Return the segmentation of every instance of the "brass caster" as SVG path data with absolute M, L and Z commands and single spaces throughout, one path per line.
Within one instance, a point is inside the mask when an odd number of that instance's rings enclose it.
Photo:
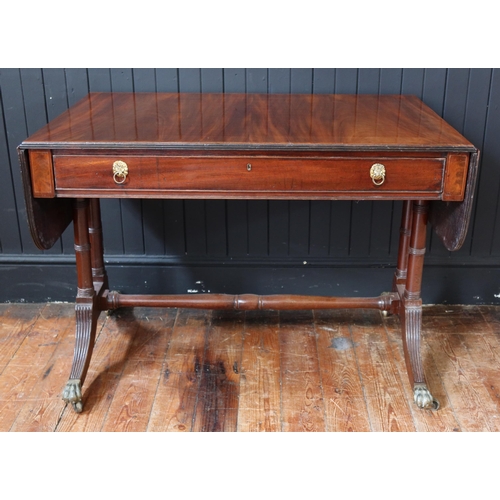
M 414 400 L 418 407 L 424 409 L 439 410 L 439 403 L 432 395 L 425 384 L 415 384 L 414 389 Z
M 77 413 L 81 413 L 83 409 L 82 397 L 81 388 L 81 384 L 79 379 L 70 379 L 66 385 L 63 392 L 62 399 L 67 403 L 71 403 L 75 412 Z
M 77 402 L 73 402 L 72 404 L 73 408 L 76 413 L 81 413 L 83 410 L 83 405 L 81 401 Z

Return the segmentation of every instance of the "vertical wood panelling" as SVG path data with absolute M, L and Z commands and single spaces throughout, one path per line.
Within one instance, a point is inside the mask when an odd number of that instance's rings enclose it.
M 21 253 L 22 249 L 19 226 L 19 220 L 16 208 L 16 204 L 13 180 L 13 173 L 9 156 L 7 141 L 7 135 L 6 122 L 4 116 L 4 105 L 2 91 L 0 86 L 0 253 L 13 254 Z M 0 85 L 2 81 L 2 74 L 3 70 L 0 70 Z
M 280 68 L 276 69 L 269 69 L 269 93 L 286 93 L 290 92 L 290 76 L 291 70 L 284 68 Z
M 483 169 L 488 167 L 482 165 L 482 159 L 486 121 L 488 101 L 491 78 L 491 69 L 471 69 L 469 73 L 468 86 L 466 98 L 466 108 L 462 133 L 481 150 L 479 178 Z M 452 258 L 459 260 L 467 259 L 471 258 L 472 244 L 472 240 L 474 233 L 474 223 L 476 216 L 478 197 L 476 196 L 474 200 L 470 225 L 470 229 L 467 234 L 463 247 L 453 254 Z
M 104 235 L 104 244 L 106 253 L 112 255 L 120 255 L 124 253 L 123 237 L 121 206 L 120 200 L 112 199 L 103 199 L 101 202 L 101 209 L 102 223 Z M 111 91 L 111 73 L 109 69 L 104 69 L 100 68 L 94 69 L 88 69 L 88 76 L 89 92 L 107 92 Z
M 500 169 L 498 169 L 498 153 L 491 152 L 487 149 L 486 136 L 495 142 L 499 139 L 491 137 L 489 128 L 495 120 L 491 113 L 490 102 L 490 94 L 494 80 L 490 70 L 471 71 L 470 84 L 470 89 L 474 93 L 469 98 L 473 107 L 468 108 L 468 120 L 472 120 L 482 133 L 480 137 L 475 138 L 480 142 L 476 145 L 481 149 L 481 163 L 478 178 L 478 195 L 473 219 L 471 247 L 471 255 L 475 257 L 487 257 L 490 253 L 494 220 L 492 216 L 495 212 L 498 195 L 498 188 L 500 177 Z M 491 78 L 483 79 L 485 71 L 489 74 Z M 498 72 L 495 71 L 496 82 L 498 86 Z M 489 147 L 495 148 L 495 144 L 488 144 Z
M 310 241 L 310 221 L 311 201 L 291 201 L 289 204 L 289 211 L 288 216 L 289 222 L 288 256 L 307 257 L 309 253 Z M 312 69 L 302 68 L 300 69 L 292 69 L 290 72 L 290 93 L 296 93 L 311 94 L 313 89 L 313 73 Z M 290 110 L 290 127 L 294 127 L 307 128 L 308 124 L 300 122 L 299 117 L 308 116 L 303 114 L 304 110 L 294 109 L 293 106 Z
M 207 246 L 206 201 L 200 200 L 187 200 L 183 202 L 184 218 L 183 216 L 184 224 L 185 251 L 188 256 L 205 256 L 207 253 Z M 179 92 L 201 92 L 202 76 L 200 69 L 187 68 L 179 70 Z M 181 128 L 180 132 L 182 136 L 183 124 L 179 124 Z
M 290 93 L 300 93 L 311 94 L 313 90 L 313 69 L 300 68 L 302 69 L 291 69 Z
M 208 255 L 220 257 L 226 256 L 228 247 L 227 238 L 226 220 L 227 216 L 227 203 L 223 200 L 207 200 L 203 205 L 206 215 L 206 250 Z M 201 88 L 202 92 L 223 92 L 225 83 L 225 71 L 221 68 L 201 69 Z M 220 110 L 220 116 L 223 116 L 224 110 Z M 238 74 L 245 70 L 235 70 Z M 205 125 L 202 118 L 202 127 Z
M 247 247 L 249 256 L 256 257 L 262 257 L 267 256 L 269 245 L 268 233 L 269 227 L 268 217 L 269 205 L 266 200 L 253 200 L 248 202 L 247 211 Z M 269 89 L 268 70 L 264 69 L 253 68 L 246 70 L 246 91 L 249 93 L 267 93 Z
M 227 231 L 227 254 L 236 257 L 243 257 L 247 255 L 248 251 L 248 222 L 249 202 L 244 200 L 228 200 L 225 202 Z M 227 93 L 246 93 L 246 74 L 244 69 L 229 68 L 224 70 L 224 91 Z M 227 114 L 225 108 L 223 113 Z
M 206 69 L 201 69 L 201 92 L 223 92 L 223 69 L 213 68 Z
M 423 94 L 422 98 L 430 108 L 434 110 L 438 115 L 442 116 L 444 109 L 444 101 L 445 89 L 447 78 L 447 70 L 433 68 L 424 70 Z M 429 226 L 428 231 L 428 255 L 434 254 L 444 256 L 448 254 L 439 240 L 435 237 Z
M 403 70 L 396 68 L 389 68 L 385 69 L 380 69 L 380 94 L 385 94 L 389 95 L 394 94 L 400 94 L 401 90 Z
M 325 68 L 318 69 L 314 69 L 312 82 L 313 86 L 313 94 L 322 94 L 335 93 L 335 69 Z
M 231 69 L 223 69 L 224 92 L 231 93 L 244 93 L 246 89 L 246 80 L 245 69 L 240 68 L 239 70 L 235 68 Z
M 246 70 L 246 91 L 249 93 L 268 93 L 268 69 L 263 69 L 253 68 Z
M 179 70 L 179 92 L 201 92 L 201 69 L 183 68 Z
M 290 202 L 273 200 L 268 202 L 268 214 L 269 218 L 268 223 L 268 243 L 269 255 L 272 257 L 281 257 L 288 256 L 289 228 L 289 208 Z M 269 69 L 269 93 L 286 93 L 290 92 L 290 80 L 291 70 L 285 68 Z M 284 113 L 289 113 L 289 110 L 283 110 Z
M 144 242 L 144 253 L 148 255 L 162 255 L 165 249 L 164 247 L 165 237 L 163 229 L 164 225 L 163 208 L 163 202 L 160 200 L 142 200 L 141 206 L 142 210 L 142 218 Z M 133 85 L 135 92 L 156 92 L 156 75 L 154 69 L 141 68 L 133 70 Z
M 28 121 L 28 133 L 32 134 L 48 121 L 54 119 L 68 108 L 68 103 L 65 73 L 63 69 L 56 68 L 42 69 L 40 78 L 35 78 L 37 81 L 36 89 L 32 87 L 33 78 L 25 78 L 23 81 L 23 93 L 25 96 L 33 93 L 39 103 L 39 107 L 43 107 L 45 112 L 40 109 L 36 108 L 31 125 Z M 73 232 L 70 227 L 65 233 L 64 237 L 52 248 L 45 252 L 49 254 L 55 255 L 65 250 L 70 253 L 74 253 L 73 238 Z M 32 85 L 25 86 L 24 82 L 30 83 Z M 28 118 L 28 107 L 26 107 L 26 115 Z
M 155 70 L 146 68 L 133 69 L 133 74 L 134 90 L 137 92 L 156 92 Z
M 463 128 L 465 115 L 467 95 L 467 90 L 469 78 L 469 69 L 450 69 L 447 74 L 442 116 L 453 126 L 460 132 L 463 133 Z M 429 254 L 444 256 L 448 256 L 449 253 L 439 239 L 431 233 L 429 245 Z
M 394 259 L 397 254 L 399 239 L 399 231 L 402 206 L 402 201 L 395 201 L 391 202 L 384 202 L 377 206 L 374 205 L 374 221 L 383 219 L 392 221 L 386 225 L 377 224 L 374 226 L 376 237 L 371 245 L 370 252 L 382 255 L 386 254 Z M 384 95 L 397 94 L 401 93 L 403 74 L 403 70 L 395 68 L 380 69 L 380 82 L 379 93 Z
M 332 202 L 326 201 L 311 201 L 308 208 L 309 214 L 309 255 L 312 257 L 327 257 L 329 252 L 329 245 L 331 220 Z M 335 81 L 335 70 L 331 69 L 325 69 L 321 70 L 314 70 L 312 82 L 313 86 L 313 94 L 330 93 L 334 93 Z M 333 108 L 326 111 L 333 117 Z
M 377 225 L 377 221 L 372 219 L 374 202 L 370 201 L 352 202 L 351 215 L 351 231 L 349 245 L 350 251 L 350 255 L 357 257 L 366 256 L 370 256 L 370 247 L 372 235 L 376 237 L 378 232 L 372 230 L 372 221 Z M 359 69 L 358 93 L 363 94 L 378 94 L 380 82 L 380 70 L 376 69 Z M 386 227 L 388 225 L 384 220 Z
M 425 70 L 418 68 L 412 68 L 406 69 L 406 67 L 403 71 L 402 84 L 402 94 L 408 94 L 415 95 L 421 99 L 423 92 L 423 83 Z
M 184 208 L 184 202 L 181 200 L 165 200 L 163 207 L 163 211 L 165 238 L 165 254 L 171 256 L 183 256 L 186 252 L 185 225 L 184 219 L 185 217 Z
M 86 95 L 89 91 L 87 70 L 80 68 L 70 68 L 65 70 L 66 75 L 67 97 L 68 101 L 68 105 L 71 106 L 77 102 Z
M 447 252 L 439 240 L 430 234 L 428 255 L 436 265 L 462 264 L 470 259 L 470 266 L 485 263 L 495 266 L 500 253 L 500 145 L 500 71 L 491 69 L 347 68 L 271 68 L 240 68 L 122 69 L 89 68 L 0 69 L 0 253 L 4 255 L 45 255 L 53 259 L 60 255 L 73 255 L 72 231 L 70 227 L 55 247 L 45 252 L 38 251 L 33 244 L 27 225 L 16 147 L 22 140 L 91 91 L 179 92 L 348 93 L 413 94 L 420 98 L 477 146 L 482 152 L 477 192 L 469 231 L 462 249 L 457 252 Z M 368 257 L 373 264 L 394 262 L 397 250 L 401 202 L 299 201 L 177 200 L 101 200 L 106 255 L 136 255 L 226 259 L 256 259 L 264 265 L 267 259 L 290 258 L 297 264 L 326 258 L 341 259 L 350 256 L 357 262 Z M 291 127 L 308 127 L 294 119 L 296 110 L 287 109 Z
M 3 119 L 6 132 L 6 148 L 8 152 L 9 163 L 4 167 L 11 170 L 11 182 L 13 186 L 15 205 L 10 207 L 15 209 L 18 213 L 13 230 L 19 231 L 20 243 L 19 253 L 37 253 L 38 251 L 32 240 L 26 221 L 26 211 L 23 194 L 23 189 L 19 169 L 16 147 L 27 135 L 27 131 L 20 73 L 19 69 L 9 69 L 0 70 L 0 85 L 3 107 Z
M 89 91 L 87 69 L 70 68 L 65 70 L 65 76 L 67 99 L 68 106 L 72 106 L 86 95 Z M 69 255 L 74 255 L 73 236 L 73 231 L 71 225 L 63 234 L 61 238 L 62 242 L 63 253 Z
M 142 200 L 120 199 L 121 213 L 121 223 L 123 238 L 124 254 L 137 255 L 143 254 L 145 250 L 142 211 Z M 114 92 L 134 92 L 134 82 L 132 69 L 111 69 L 111 90 Z M 128 124 L 121 124 L 121 126 L 128 128 L 134 127 L 133 123 Z
M 330 246 L 329 255 L 334 258 L 344 258 L 350 255 L 350 245 L 352 222 L 353 202 L 349 201 L 339 201 L 341 202 L 331 204 L 331 210 L 330 219 L 331 223 L 330 230 Z M 335 71 L 335 93 L 344 94 L 356 94 L 358 90 L 358 69 L 342 68 Z
M 423 96 L 422 98 L 426 104 L 438 114 L 442 117 L 443 111 L 444 96 L 447 74 L 447 70 L 432 68 L 430 69 L 426 69 L 424 74 L 423 91 Z
M 487 131 L 484 141 L 485 155 L 484 162 L 488 165 L 498 173 L 499 169 L 498 160 L 500 156 L 500 146 L 499 142 L 500 132 L 500 72 L 497 68 L 493 73 L 489 102 L 489 108 L 487 124 Z M 500 255 L 500 237 L 498 233 L 500 230 L 500 205 L 499 201 L 500 179 L 495 178 L 497 191 L 496 196 L 496 203 L 490 250 L 491 256 L 498 258 Z

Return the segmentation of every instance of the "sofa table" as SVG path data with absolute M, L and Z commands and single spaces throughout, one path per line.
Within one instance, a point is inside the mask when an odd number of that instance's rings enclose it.
M 448 250 L 457 250 L 462 245 L 468 227 L 478 165 L 478 150 L 415 96 L 361 95 L 222 94 L 170 93 L 91 93 L 18 146 L 30 231 L 39 249 L 49 249 L 73 220 L 78 289 L 76 299 L 76 335 L 73 365 L 62 397 L 78 412 L 83 411 L 82 388 L 92 355 L 97 319 L 101 311 L 137 306 L 251 310 L 264 309 L 373 308 L 400 316 L 406 365 L 415 403 L 421 408 L 439 408 L 427 386 L 420 353 L 422 302 L 420 294 L 426 242 L 426 227 L 429 222 Z M 309 200 L 403 200 L 398 256 L 393 282 L 386 285 L 390 291 L 373 298 L 283 295 L 129 295 L 110 291 L 103 258 L 103 244 L 99 198 L 260 199 Z

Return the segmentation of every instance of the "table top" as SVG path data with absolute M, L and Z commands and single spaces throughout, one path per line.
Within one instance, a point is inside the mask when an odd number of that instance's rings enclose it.
M 128 149 L 152 148 L 160 149 L 275 150 L 313 150 L 357 151 L 384 150 L 407 151 L 475 151 L 474 146 L 458 132 L 415 96 L 388 95 L 274 94 L 148 93 L 91 93 L 22 143 L 23 148 L 112 148 L 120 147 Z

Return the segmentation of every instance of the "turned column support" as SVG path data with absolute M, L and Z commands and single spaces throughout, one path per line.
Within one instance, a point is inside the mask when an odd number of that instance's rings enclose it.
M 107 277 L 104 264 L 104 258 L 103 235 L 101 221 L 100 200 L 94 198 L 89 201 L 88 215 L 89 219 L 88 225 L 89 229 L 89 237 L 91 249 L 91 255 L 92 275 L 94 283 L 100 283 L 104 284 L 104 287 L 107 287 Z
M 411 229 L 407 249 L 407 273 L 400 311 L 400 315 L 403 338 L 403 345 L 405 358 L 410 384 L 412 385 L 415 403 L 421 408 L 437 409 L 440 405 L 432 396 L 426 384 L 420 348 L 421 340 L 422 312 L 421 287 L 425 252 L 426 248 L 426 234 L 429 205 L 427 201 L 413 201 L 411 209 Z M 402 238 L 404 245 L 407 240 Z M 404 224 L 409 224 L 407 219 Z
M 412 201 L 405 200 L 403 203 L 402 215 L 401 220 L 399 242 L 399 247 L 397 265 L 394 278 L 393 290 L 397 290 L 397 285 L 406 283 L 408 263 L 408 251 L 410 240 L 412 224 Z
M 74 243 L 77 272 L 77 282 L 78 286 L 75 309 L 76 318 L 75 344 L 73 361 L 69 380 L 63 392 L 63 400 L 72 404 L 76 412 L 81 412 L 83 408 L 81 388 L 86 377 L 95 340 L 96 327 L 99 311 L 96 300 L 97 295 L 94 286 L 94 279 L 93 272 L 99 265 L 99 257 L 91 246 L 91 238 L 89 234 L 90 216 L 89 200 L 79 199 L 75 200 L 73 221 L 74 227 Z M 104 280 L 104 268 L 102 265 L 102 274 L 97 279 Z M 94 228 L 97 226 L 94 213 Z M 96 241 L 95 232 L 92 238 Z

